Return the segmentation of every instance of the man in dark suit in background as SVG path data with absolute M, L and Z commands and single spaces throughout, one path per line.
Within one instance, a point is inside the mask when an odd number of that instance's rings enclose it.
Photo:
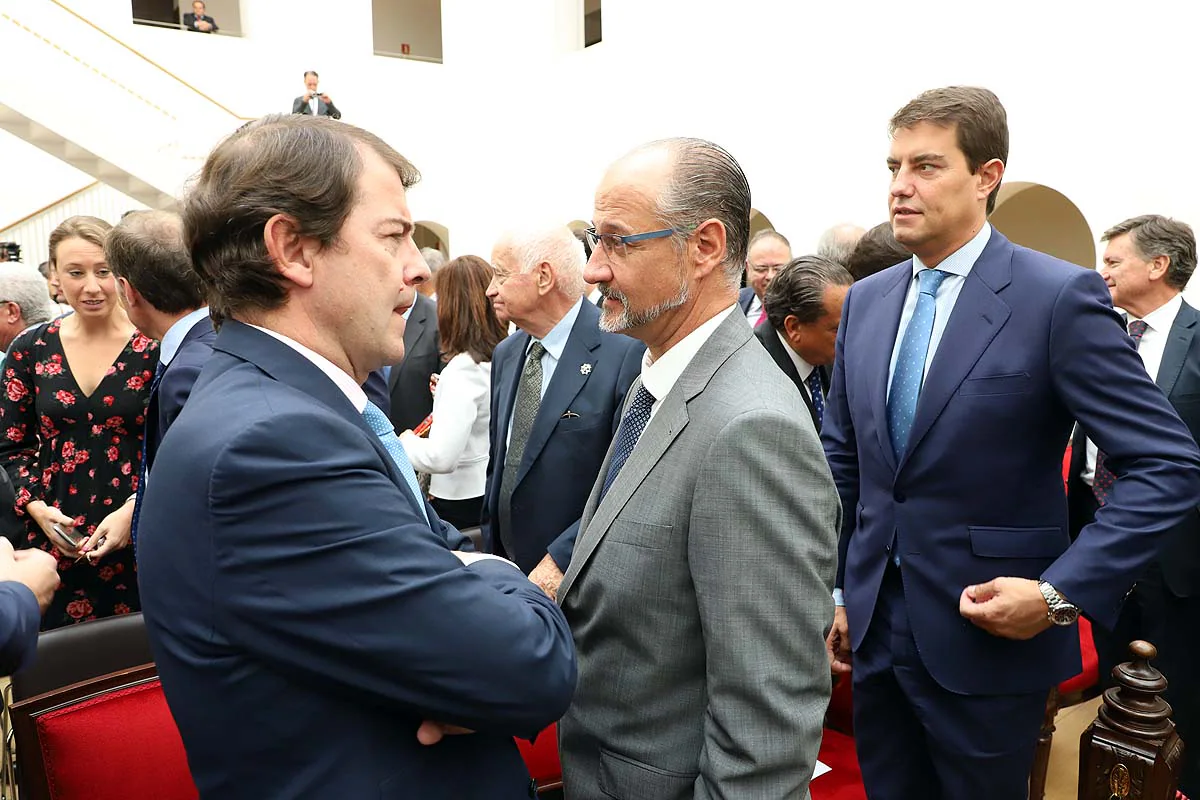
M 55 558 L 47 552 L 34 548 L 15 551 L 7 538 L 0 537 L 0 676 L 8 676 L 31 663 L 36 652 L 41 616 L 48 606 L 60 583 Z M 13 503 L 10 483 L 6 499 Z
M 206 7 L 203 0 L 195 0 L 192 4 L 192 12 L 183 14 L 183 23 L 186 29 L 190 31 L 212 34 L 219 29 L 214 19 L 206 14 Z
M 914 257 L 852 285 L 845 300 L 822 438 L 845 511 L 836 588 L 845 596 L 827 640 L 834 671 L 848 672 L 853 648 L 854 733 L 865 785 L 871 798 L 1006 799 L 1024 797 L 1048 690 L 1081 669 L 1076 619 L 1082 609 L 1100 626 L 1115 625 L 1122 599 L 1165 535 L 1194 510 L 1200 489 L 1200 450 L 1144 369 L 1097 273 L 1012 244 L 987 223 L 1009 155 L 1006 112 L 993 92 L 968 86 L 924 92 L 891 119 L 889 205 L 896 238 Z M 1062 455 L 1075 419 L 1098 440 L 1116 477 L 1106 506 L 1072 544 L 1062 480 Z
M 106 262 L 117 278 L 119 297 L 130 318 L 140 331 L 160 342 L 160 358 L 148 401 L 144 447 L 137 493 L 126 502 L 119 517 L 110 516 L 80 549 L 91 560 L 136 541 L 138 510 L 146 479 L 163 436 L 181 411 L 200 372 L 210 355 L 215 334 L 203 293 L 203 283 L 192 268 L 189 250 L 183 239 L 182 222 L 176 213 L 153 210 L 128 212 L 105 238 Z
M 746 286 L 739 291 L 738 305 L 753 329 L 767 319 L 763 304 L 766 289 L 776 273 L 792 259 L 791 247 L 788 239 L 776 231 L 768 229 L 757 232 L 751 239 L 746 258 Z
M 312 70 L 304 72 L 304 79 L 306 90 L 304 94 L 295 98 L 293 102 L 292 113 L 297 114 L 316 116 L 326 116 L 335 119 L 341 119 L 341 113 L 333 103 L 328 94 L 318 91 L 319 74 Z
M 415 474 L 389 421 L 360 388 L 368 372 L 400 359 L 405 311 L 428 272 L 411 237 L 415 226 L 405 195 L 420 175 L 402 155 L 367 131 L 322 119 L 273 114 L 245 125 L 212 151 L 184 205 L 185 234 L 220 328 L 212 356 L 160 447 L 142 509 L 138 567 L 147 627 L 168 702 L 201 797 L 248 800 L 270 797 L 449 797 L 479 800 L 528 799 L 530 779 L 512 737 L 530 737 L 563 714 L 573 691 L 576 669 L 569 631 L 559 610 L 515 566 L 493 556 L 453 551 L 447 540 L 464 538 L 442 522 L 417 490 Z M 298 720 L 319 720 L 320 735 Z
M 1145 215 L 1126 220 L 1104 232 L 1101 240 L 1107 242 L 1100 274 L 1108 284 L 1114 305 L 1127 311 L 1126 325 L 1151 379 L 1158 385 L 1194 437 L 1200 437 L 1200 313 L 1181 296 L 1197 264 L 1196 243 L 1192 229 L 1184 223 L 1158 215 Z M 1159 651 L 1155 664 L 1169 680 L 1164 696 L 1174 709 L 1172 718 L 1187 746 L 1179 789 L 1190 797 L 1200 793 L 1200 628 L 1200 510 L 1194 509 L 1165 536 L 1157 556 L 1145 567 L 1123 607 L 1114 631 L 1094 629 L 1101 679 L 1111 686 L 1111 669 L 1128 659 L 1128 643 L 1136 639 L 1151 641 Z M 1072 537 L 1093 521 L 1098 508 L 1107 503 L 1113 477 L 1098 449 L 1080 425 L 1073 446 L 1069 485 Z
M 539 231 L 509 233 L 498 242 L 491 257 L 496 274 L 487 292 L 498 312 L 505 314 L 521 329 L 496 347 L 492 364 L 491 443 L 484 514 L 492 550 L 511 559 L 552 597 L 571 559 L 579 518 L 619 421 L 626 392 L 639 371 L 643 345 L 631 338 L 599 331 L 600 309 L 584 300 L 583 248 L 567 227 L 561 226 Z
M 404 354 L 402 359 L 390 367 L 387 383 L 391 409 L 389 416 L 397 431 L 415 429 L 432 411 L 433 399 L 430 389 L 430 376 L 441 370 L 436 304 L 419 291 L 407 315 L 404 336 Z
M 812 255 L 798 258 L 779 271 L 768 287 L 765 298 L 768 321 L 755 330 L 755 334 L 779 367 L 794 383 L 805 401 L 817 431 L 821 431 L 825 402 L 829 387 L 829 368 L 834 362 L 836 340 L 844 298 L 853 278 L 841 265 L 825 257 Z

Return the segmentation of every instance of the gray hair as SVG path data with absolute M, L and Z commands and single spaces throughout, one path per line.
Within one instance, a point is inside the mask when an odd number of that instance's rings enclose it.
M 1192 228 L 1185 223 L 1165 216 L 1151 214 L 1128 219 L 1106 230 L 1100 240 L 1107 241 L 1127 233 L 1136 251 L 1143 260 L 1150 260 L 1158 256 L 1167 256 L 1169 263 L 1164 280 L 1168 286 L 1180 290 L 1185 288 L 1197 264 L 1197 254 L 1195 237 Z
M 866 232 L 862 227 L 849 223 L 841 223 L 830 228 L 821 235 L 817 247 L 817 254 L 844 266 L 849 263 L 850 257 L 859 241 Z
M 854 282 L 853 277 L 844 267 L 828 258 L 818 255 L 805 255 L 794 260 L 781 269 L 767 287 L 764 299 L 768 320 L 773 328 L 780 331 L 784 330 L 784 322 L 789 315 L 796 316 L 801 324 L 811 323 L 821 318 L 825 313 L 824 295 L 828 286 L 849 286 Z
M 447 263 L 447 257 L 438 249 L 430 247 L 425 247 L 420 249 L 420 253 L 430 271 L 431 275 L 436 274 L 437 270 Z
M 527 273 L 543 262 L 549 263 L 555 273 L 558 290 L 573 301 L 584 295 L 585 283 L 582 275 L 586 260 L 583 245 L 566 225 L 556 225 L 551 227 L 509 231 L 504 234 L 497 243 L 497 248 L 509 250 L 516 264 L 515 271 L 519 273 Z
M 34 325 L 46 322 L 54 318 L 56 310 L 47 292 L 46 281 L 35 268 L 14 262 L 0 265 L 0 302 L 15 302 L 19 307 L 23 318 L 27 325 Z
M 670 176 L 660 191 L 656 203 L 658 215 L 667 226 L 679 232 L 673 238 L 680 247 L 687 235 L 708 219 L 716 219 L 723 224 L 726 234 L 726 250 L 722 260 L 726 281 L 733 288 L 740 283 L 747 255 L 750 225 L 751 196 L 747 178 L 737 161 L 729 152 L 712 142 L 695 138 L 676 137 L 655 141 L 637 148 L 634 153 L 666 147 L 675 158 Z
M 773 229 L 768 228 L 759 231 L 753 235 L 748 242 L 747 253 L 758 243 L 765 240 L 773 240 L 779 242 L 791 252 L 791 247 L 790 242 L 784 235 Z

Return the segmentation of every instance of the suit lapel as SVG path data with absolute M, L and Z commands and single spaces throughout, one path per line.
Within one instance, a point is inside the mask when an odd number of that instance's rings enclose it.
M 552 378 L 543 397 L 522 457 L 522 461 L 517 476 L 518 485 L 545 446 L 563 414 L 568 410 L 571 403 L 587 383 L 592 370 L 582 368 L 586 364 L 594 364 L 596 359 L 594 352 L 601 344 L 600 332 L 596 324 L 598 312 L 585 302 L 580 309 Z
M 878 443 L 888 464 L 894 470 L 896 466 L 894 450 L 890 439 L 886 406 L 891 357 L 896 338 L 902 335 L 899 325 L 909 285 L 912 279 L 912 260 L 895 268 L 895 275 L 889 277 L 880 296 L 878 313 L 873 314 L 880 327 L 874 339 L 883 346 L 870 346 L 863 366 L 870 381 L 870 399 L 877 424 Z
M 506 457 L 510 422 L 520 377 L 531 337 L 522 330 L 512 335 L 514 340 L 513 354 L 502 367 L 502 372 L 495 388 L 497 395 L 497 413 L 496 428 L 498 439 L 494 446 L 495 453 L 492 460 L 495 465 L 503 465 Z
M 408 320 L 406 322 L 404 337 L 404 358 L 390 370 L 388 385 L 389 394 L 394 390 L 400 374 L 400 368 L 411 353 L 415 352 L 418 344 L 426 334 L 429 310 L 428 305 L 432 303 L 418 293 Z
M 989 242 L 968 275 L 949 318 L 918 399 L 916 413 L 905 454 L 897 468 L 902 468 L 909 455 L 914 451 L 957 389 L 1011 315 L 1011 308 L 996 294 L 1011 282 L 1012 246 L 998 232 L 993 231 Z
M 720 366 L 754 335 L 744 317 L 735 311 L 716 330 L 684 370 L 675 385 L 666 396 L 602 501 L 598 501 L 600 488 L 612 457 L 612 444 L 585 510 L 574 553 L 558 595 L 560 603 L 620 512 L 690 421 L 686 405 L 702 392 Z M 628 391 L 626 406 L 631 401 L 641 383 L 640 377 Z
M 1179 376 L 1191 346 L 1200 313 L 1184 301 L 1181 306 L 1173 322 L 1165 347 L 1156 382 L 1165 395 L 1169 397 Z

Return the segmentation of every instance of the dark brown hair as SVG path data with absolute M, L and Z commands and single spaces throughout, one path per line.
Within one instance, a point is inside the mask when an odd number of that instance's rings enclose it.
M 912 128 L 923 121 L 944 127 L 955 126 L 958 147 L 962 151 L 973 174 L 989 161 L 996 158 L 1007 165 L 1009 149 L 1009 134 L 1005 109 L 996 95 L 986 88 L 952 86 L 924 92 L 895 113 L 889 123 L 889 135 L 894 135 L 897 130 Z M 998 184 L 987 200 L 987 214 L 993 211 L 1000 186 Z
M 104 247 L 107 263 L 114 274 L 127 280 L 156 310 L 169 314 L 189 312 L 203 306 L 204 285 L 191 266 L 190 255 L 183 241 L 181 220 L 178 215 L 168 211 L 152 210 L 127 213 L 108 235 Z
M 410 162 L 375 135 L 357 127 L 323 117 L 275 114 L 250 122 L 219 144 L 209 155 L 197 181 L 183 202 L 184 235 L 195 269 L 207 287 L 212 317 L 219 321 L 247 310 L 272 310 L 283 305 L 287 297 L 286 284 L 267 251 L 264 239 L 265 223 L 278 213 L 293 219 L 298 234 L 316 238 L 323 249 L 333 245 L 357 198 L 357 185 L 363 166 L 360 148 L 370 149 L 393 167 L 407 189 L 420 180 L 420 174 Z
M 886 221 L 870 229 L 862 236 L 849 257 L 846 264 L 847 268 L 856 281 L 867 277 L 911 258 L 911 253 L 902 247 L 895 238 L 891 223 Z
M 438 270 L 437 318 L 440 348 L 445 357 L 452 357 L 460 353 L 469 353 L 476 363 L 491 361 L 494 348 L 507 337 L 507 329 L 498 319 L 486 294 L 487 288 L 493 277 L 493 269 L 487 261 L 475 255 L 464 255 L 451 260 Z

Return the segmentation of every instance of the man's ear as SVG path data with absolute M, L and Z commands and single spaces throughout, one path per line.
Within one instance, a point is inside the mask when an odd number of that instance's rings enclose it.
M 310 288 L 313 283 L 313 256 L 320 248 L 315 239 L 300 234 L 295 220 L 285 214 L 276 214 L 267 221 L 264 227 L 264 239 L 267 250 L 278 271 L 284 278 L 302 288 Z
M 694 271 L 697 278 L 705 277 L 715 269 L 719 269 L 726 252 L 726 231 L 723 223 L 715 219 L 710 219 L 701 223 L 693 232 L 690 238 L 692 248 L 695 255 Z

